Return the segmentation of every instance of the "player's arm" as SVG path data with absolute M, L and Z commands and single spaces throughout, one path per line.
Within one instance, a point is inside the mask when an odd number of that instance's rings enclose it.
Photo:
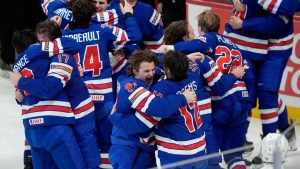
M 114 126 L 124 131 L 130 135 L 133 135 L 145 132 L 147 131 L 157 124 L 158 121 L 154 124 L 147 122 L 149 123 L 145 123 L 143 122 L 133 114 L 126 114 L 119 112 L 114 112 L 113 114 L 109 115 L 108 119 L 112 122 L 113 126 Z M 158 118 L 157 120 L 159 120 Z
M 161 44 L 162 46 L 164 36 L 163 34 L 163 30 L 164 28 L 162 24 L 161 14 L 157 11 L 154 9 L 150 9 L 152 10 L 149 14 L 150 14 L 152 14 L 146 17 L 149 18 L 145 24 L 147 24 L 147 26 L 148 34 L 143 36 L 143 43 L 147 49 L 157 49 Z M 149 12 L 144 12 L 147 13 L 148 15 L 148 13 Z
M 234 84 L 236 82 L 237 78 L 234 74 L 231 73 L 227 74 L 224 75 L 218 68 L 217 64 L 210 58 L 206 56 L 202 63 L 200 60 L 196 60 L 196 62 L 199 66 L 200 70 L 200 78 L 204 79 L 205 80 L 212 91 L 213 92 L 220 96 L 224 95 L 227 91 L 231 89 L 231 88 Z
M 140 87 L 134 91 L 128 98 L 131 102 L 131 107 L 137 110 L 138 113 L 143 113 L 151 116 L 163 118 L 168 117 L 178 110 L 178 108 L 179 108 L 185 105 L 193 99 L 194 98 L 188 99 L 189 96 L 187 96 L 183 94 L 174 95 L 170 95 L 165 97 L 162 97 L 162 95 L 157 96 L 153 93 L 142 87 Z
M 58 54 L 62 53 L 66 53 L 74 55 L 74 54 L 78 53 L 80 49 L 80 45 L 74 40 L 70 38 L 66 37 L 60 37 L 51 42 L 42 42 L 41 45 L 41 52 L 48 52 L 49 57 L 52 57 Z
M 211 50 L 208 44 L 205 42 L 199 39 L 195 39 L 190 41 L 185 41 L 179 42 L 173 45 L 162 45 L 158 50 L 163 53 L 165 53 L 170 50 L 173 50 L 181 52 L 186 54 L 190 54 L 195 52 L 208 53 L 211 51 Z
M 136 112 L 133 114 L 125 114 L 117 111 L 111 114 L 109 118 L 113 124 L 115 126 L 121 129 L 127 133 L 131 135 L 141 133 L 147 131 L 156 125 L 161 119 L 161 117 L 167 117 L 171 116 L 175 112 L 177 112 L 179 108 L 187 104 L 187 102 L 185 98 L 179 95 L 171 95 L 164 98 L 161 98 L 151 94 L 149 100 L 147 98 L 150 93 L 146 92 L 144 96 L 142 96 L 143 94 L 135 99 L 132 103 L 131 107 L 135 108 Z M 136 94 L 130 96 L 136 97 Z M 136 91 L 141 92 L 141 89 Z
M 68 57 L 73 57 L 70 55 L 64 54 L 60 54 L 55 56 L 51 59 L 50 66 L 50 68 L 46 77 L 42 79 L 31 79 L 23 77 L 19 79 L 18 86 L 19 88 L 27 91 L 33 95 L 42 98 L 47 99 L 51 99 L 53 98 L 62 91 L 64 87 L 68 82 L 70 80 L 73 69 L 73 67 L 68 64 Z
M 253 33 L 267 35 L 271 35 L 269 36 L 276 35 L 284 31 L 286 31 L 286 25 L 293 20 L 291 19 L 293 18 L 280 15 L 280 16 L 272 14 L 267 15 L 269 16 L 251 18 L 243 20 L 235 16 L 231 16 L 230 20 L 228 22 L 234 30 L 235 29 L 240 29 L 244 32 L 249 33 Z M 272 28 L 272 29 L 269 28 L 273 27 Z
M 121 112 L 119 114 L 118 111 L 120 110 L 116 109 L 117 112 L 112 114 L 110 117 L 110 119 L 115 126 L 131 134 L 135 134 L 143 132 L 148 130 L 155 126 L 159 122 L 162 117 L 169 117 L 181 107 L 185 105 L 192 100 L 196 98 L 188 91 L 185 92 L 186 95 L 171 95 L 164 98 L 159 97 L 150 92 L 146 89 L 142 87 L 137 88 L 133 91 L 129 90 L 128 89 L 129 84 L 125 84 L 127 85 L 128 98 L 132 104 L 130 106 L 137 111 L 133 114 L 125 114 Z M 125 91 L 122 87 L 120 90 Z
M 133 44 L 138 43 L 142 40 L 142 35 L 139 29 L 139 27 L 136 20 L 133 16 L 133 10 L 131 5 L 126 1 L 125 0 L 125 5 L 121 7 L 122 12 L 124 13 L 125 19 L 125 25 L 126 29 L 124 30 L 120 28 L 113 26 L 109 26 L 101 25 L 103 33 L 104 33 L 103 37 L 107 40 L 113 43 L 114 45 L 115 50 L 117 50 L 123 48 L 126 43 Z
M 299 12 L 300 10 L 300 1 L 298 0 L 284 0 L 277 2 L 279 1 L 267 0 L 256 0 L 259 5 L 265 10 L 267 10 L 272 13 L 274 14 L 290 16 L 293 16 L 295 12 Z M 274 3 L 275 2 L 277 3 Z

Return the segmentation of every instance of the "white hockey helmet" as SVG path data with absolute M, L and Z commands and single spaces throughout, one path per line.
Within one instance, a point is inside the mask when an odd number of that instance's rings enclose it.
M 288 149 L 288 143 L 287 139 L 283 135 L 276 133 L 269 133 L 262 141 L 262 147 L 261 151 L 262 155 L 262 159 L 263 161 L 273 163 L 274 161 L 274 157 L 279 159 L 281 159 L 281 161 L 282 163 L 285 159 Z M 279 154 L 276 154 L 277 153 Z

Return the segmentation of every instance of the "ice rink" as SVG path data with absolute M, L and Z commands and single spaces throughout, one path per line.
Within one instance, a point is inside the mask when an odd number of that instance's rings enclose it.
M 8 78 L 0 77 L 0 114 L 1 112 L 0 121 L 0 169 L 23 169 L 23 162 L 24 138 L 24 129 L 22 123 L 21 115 L 21 111 L 20 107 L 16 103 L 14 99 L 14 89 L 10 82 Z M 300 128 L 298 125 L 296 128 L 297 137 L 299 138 L 297 141 L 298 151 L 288 152 L 288 154 L 284 166 L 285 169 L 300 169 Z M 260 120 L 256 119 L 251 119 L 250 128 L 248 133 L 248 137 L 253 141 L 255 145 L 255 149 L 252 156 L 256 154 L 259 150 L 260 140 L 259 135 L 261 132 L 261 127 Z M 262 168 L 273 168 L 272 165 L 266 165 Z

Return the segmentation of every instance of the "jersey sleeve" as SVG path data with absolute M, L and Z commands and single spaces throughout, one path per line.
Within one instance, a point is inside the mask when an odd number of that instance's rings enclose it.
M 135 114 L 125 114 L 116 112 L 109 116 L 109 118 L 113 124 L 115 126 L 121 129 L 127 133 L 132 135 L 145 132 L 152 128 L 160 121 L 161 117 L 169 117 L 181 107 L 187 104 L 183 95 L 172 95 L 165 98 L 161 98 L 153 96 L 156 99 L 151 99 L 149 106 L 147 106 L 147 102 L 144 101 L 147 96 L 143 99 L 139 98 L 144 96 L 136 97 L 136 99 L 130 107 L 135 107 L 136 111 Z M 135 97 L 137 93 L 131 96 Z M 142 89 L 137 90 L 141 91 Z
M 179 42 L 173 45 L 175 50 L 183 53 L 188 54 L 196 52 L 200 52 L 206 54 L 204 53 L 209 53 L 211 49 L 210 49 L 209 45 L 205 42 L 199 39 L 195 39 L 190 41 L 185 41 Z
M 203 76 L 208 85 L 213 92 L 220 96 L 224 95 L 233 85 L 236 82 L 237 78 L 231 73 L 224 75 L 218 68 L 217 64 L 210 58 L 206 56 L 203 62 L 200 62 L 200 60 L 196 60 L 196 62 L 199 66 L 201 74 L 199 75 L 202 76 Z
M 298 0 L 262 0 L 257 0 L 257 2 L 264 10 L 268 10 L 270 12 L 274 14 L 290 16 L 293 16 L 295 12 L 300 11 L 300 1 Z
M 113 43 L 115 50 L 119 50 L 119 49 L 123 48 L 126 43 L 133 44 L 138 43 L 141 41 L 142 37 L 142 35 L 139 29 L 139 27 L 134 17 L 128 17 L 125 22 L 126 26 L 126 30 L 124 30 L 121 28 L 113 26 L 101 25 L 101 26 L 103 29 L 104 33 L 103 37 L 104 37 L 109 41 Z
M 154 9 L 152 9 L 151 17 L 150 15 L 148 20 L 149 21 L 144 24 L 147 24 L 147 32 L 150 32 L 145 36 L 143 38 L 143 43 L 147 49 L 156 49 L 163 43 L 163 39 L 164 37 L 163 32 L 164 28 L 162 23 L 161 14 L 157 11 Z
M 187 104 L 187 102 L 184 96 L 182 95 L 170 95 L 166 97 L 163 98 L 155 96 L 155 94 L 149 91 L 142 87 L 140 87 L 134 92 L 129 96 L 129 101 L 130 99 L 132 104 L 131 107 L 135 109 L 140 113 L 143 113 L 152 116 L 157 117 L 164 118 L 168 117 L 178 110 L 178 108 L 179 108 Z
M 156 96 L 143 87 L 139 87 L 133 91 L 127 93 L 131 108 L 135 109 L 135 114 L 126 114 L 117 112 L 111 115 L 110 114 L 110 119 L 115 126 L 131 134 L 135 134 L 143 132 L 148 130 L 152 128 L 160 121 L 162 117 L 167 117 L 171 115 L 178 110 L 182 106 L 187 104 L 185 97 L 182 95 L 175 95 L 169 96 L 165 98 L 161 98 Z M 120 91 L 125 89 L 121 87 Z M 119 111 L 118 106 L 117 107 L 117 111 Z M 127 83 L 126 85 L 122 87 L 126 87 Z M 129 86 L 127 86 L 128 91 Z
M 42 51 L 48 52 L 49 53 L 49 57 L 52 57 L 58 54 L 64 53 L 75 54 L 79 52 L 80 48 L 79 44 L 74 40 L 70 38 L 64 37 L 60 37 L 62 38 L 58 38 L 51 42 L 42 42 L 41 44 L 42 48 Z
M 68 57 L 73 57 L 65 54 L 60 54 L 52 58 L 50 64 L 50 68 L 46 77 L 42 79 L 39 79 L 21 78 L 18 83 L 18 87 L 23 90 L 25 90 L 31 93 L 32 95 L 37 96 L 44 99 L 51 99 L 57 95 L 64 87 L 68 82 L 70 80 L 73 69 L 73 67 L 68 64 Z
M 141 119 L 136 118 L 136 116 L 132 114 L 124 114 L 119 112 L 115 112 L 108 117 L 114 126 L 121 129 L 130 135 L 133 135 L 145 132 L 147 131 L 155 125 L 153 125 L 149 126 L 144 123 L 139 120 Z
M 291 23 L 292 18 L 281 15 L 279 16 L 273 14 L 269 14 L 269 15 L 264 17 L 260 17 L 250 18 L 243 21 L 242 28 L 243 31 L 249 33 L 255 33 L 267 35 L 273 36 L 271 35 L 277 35 L 281 33 L 286 30 L 286 26 L 290 21 Z

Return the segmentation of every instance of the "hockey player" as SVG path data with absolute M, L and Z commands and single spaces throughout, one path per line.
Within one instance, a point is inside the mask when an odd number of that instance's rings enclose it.
M 158 48 L 161 44 L 163 39 L 163 26 L 161 22 L 161 15 L 154 9 L 150 5 L 140 2 L 136 0 L 113 0 L 108 8 L 106 12 L 98 13 L 93 17 L 92 21 L 96 23 L 104 23 L 108 25 L 113 25 L 121 28 L 125 28 L 125 19 L 124 15 L 121 10 L 120 6 L 126 2 L 130 3 L 133 7 L 133 17 L 135 17 L 142 34 L 142 42 L 132 45 L 126 45 L 121 52 L 113 53 L 114 56 L 110 57 L 112 62 L 113 74 L 112 78 L 113 80 L 113 89 L 116 89 L 117 80 L 120 75 L 126 75 L 126 69 L 128 65 L 128 59 L 131 55 L 133 51 L 146 48 L 149 49 L 154 49 Z M 116 93 L 113 94 L 116 95 Z
M 197 62 L 202 73 L 204 74 L 199 77 L 204 79 L 207 83 L 208 88 L 212 96 L 213 102 L 212 101 L 213 108 L 213 112 L 212 116 L 213 120 L 213 124 L 212 128 L 214 128 L 214 124 L 218 116 L 222 115 L 222 111 L 215 111 L 218 110 L 217 105 L 222 105 L 223 100 L 227 100 L 228 105 L 232 100 L 235 105 L 236 96 L 240 89 L 243 89 L 242 84 L 238 85 L 234 85 L 238 79 L 244 75 L 244 69 L 236 63 L 235 65 L 231 66 L 230 61 L 228 64 L 228 69 L 230 69 L 230 72 L 226 72 L 217 65 L 216 66 L 215 62 L 207 57 L 206 56 L 203 62 Z M 208 37 L 202 37 L 199 39 L 189 40 L 184 37 L 188 35 L 188 27 L 186 21 L 179 21 L 171 23 L 165 30 L 165 45 L 171 45 L 175 42 L 179 42 L 174 45 L 175 49 L 180 51 L 184 49 L 187 52 L 193 52 L 200 51 L 205 53 L 207 51 L 202 51 L 203 45 L 204 41 L 208 42 L 209 45 L 212 50 L 212 58 L 217 60 L 218 54 L 215 53 L 216 45 L 219 44 L 218 40 L 214 38 L 212 30 L 219 30 L 218 21 L 215 17 L 207 16 L 213 24 L 210 25 L 209 28 L 203 26 L 202 29 L 205 29 L 206 34 L 211 35 Z M 213 132 L 209 128 L 205 130 L 207 139 L 207 151 L 209 154 L 218 152 L 221 144 L 217 142 Z M 208 168 L 220 168 L 219 163 L 221 162 L 221 158 L 214 158 L 214 159 L 209 160 Z M 204 69 L 208 63 L 210 69 Z M 174 48 L 171 46 L 164 46 L 167 48 Z M 220 36 L 219 39 L 223 39 Z M 223 115 L 223 121 L 225 118 Z M 229 44 L 228 46 L 232 48 Z M 227 159 L 231 157 L 227 157 Z
M 73 128 L 75 133 L 78 144 L 82 153 L 85 165 L 85 168 L 97 168 L 100 164 L 100 158 L 95 133 L 96 135 L 95 122 L 94 105 L 84 84 L 80 77 L 77 67 L 77 64 L 72 55 L 70 55 L 78 52 L 78 44 L 73 40 L 68 38 L 54 39 L 61 36 L 60 28 L 54 21 L 45 21 L 37 25 L 36 31 L 39 42 L 42 42 L 40 54 L 36 54 L 36 57 L 48 57 L 54 55 L 50 61 L 50 69 L 46 78 L 44 79 L 37 79 L 21 78 L 18 82 L 18 87 L 29 92 L 33 95 L 45 99 L 51 99 L 64 89 L 70 101 L 73 111 L 75 115 L 76 123 Z M 35 57 L 31 57 L 30 63 L 35 59 Z M 59 52 L 61 54 L 55 54 Z M 72 47 L 74 50 L 71 51 Z
M 153 135 L 148 135 L 152 133 L 149 129 L 156 125 L 158 118 L 149 116 L 148 113 L 157 115 L 164 113 L 165 116 L 170 115 L 180 107 L 187 104 L 187 102 L 193 102 L 196 98 L 194 94 L 192 99 L 185 100 L 181 94 L 175 96 L 175 94 L 164 99 L 157 98 L 154 94 L 148 91 L 149 86 L 153 83 L 153 80 L 155 68 L 158 63 L 155 54 L 149 51 L 137 51 L 130 57 L 128 73 L 130 77 L 120 79 L 120 89 L 118 93 L 118 99 L 116 103 L 116 107 L 117 113 L 112 114 L 112 118 L 119 115 L 131 115 L 140 122 L 136 123 L 129 123 L 129 126 L 126 126 L 126 121 L 122 124 L 125 125 L 127 129 L 122 128 L 116 123 L 114 123 L 112 138 L 112 142 L 113 144 L 110 150 L 110 159 L 114 168 L 147 168 L 156 165 L 154 152 L 155 148 L 153 145 Z M 127 133 L 128 129 L 141 131 L 140 138 L 138 135 Z M 186 91 L 181 93 L 186 97 Z
M 24 91 L 25 99 L 21 102 L 23 122 L 25 129 L 25 133 L 26 139 L 31 147 L 31 151 L 33 159 L 34 168 L 52 168 L 56 167 L 63 168 L 84 168 L 81 153 L 76 141 L 73 131 L 70 125 L 75 123 L 75 119 L 70 104 L 64 91 L 58 93 L 56 97 L 47 101 L 31 95 L 28 92 Z M 28 62 L 35 52 L 36 45 L 32 45 L 29 49 L 25 49 L 33 42 L 28 40 L 30 37 L 28 33 L 35 35 L 31 32 L 21 31 L 14 34 L 14 45 L 18 53 L 20 53 L 15 65 L 14 64 L 14 69 L 20 72 L 24 76 L 31 78 L 42 78 L 46 76 L 49 66 L 49 58 L 41 58 L 36 60 L 35 63 Z M 12 75 L 11 80 L 13 84 L 16 84 L 17 80 Z M 45 70 L 40 68 L 42 67 L 46 68 Z
M 114 102 L 112 91 L 112 70 L 110 64 L 108 53 L 108 47 L 113 46 L 117 49 L 122 48 L 127 42 L 136 43 L 140 41 L 141 35 L 136 22 L 132 15 L 132 8 L 127 2 L 122 9 L 126 17 L 126 31 L 120 28 L 103 25 L 91 24 L 91 16 L 97 11 L 91 1 L 81 0 L 74 1 L 72 8 L 73 14 L 75 21 L 70 23 L 69 30 L 63 30 L 63 37 L 69 37 L 77 41 L 80 46 L 80 50 L 76 58 L 77 61 L 84 70 L 82 78 L 95 105 L 97 133 L 102 161 L 102 168 L 110 167 L 108 161 L 108 153 L 111 143 L 110 139 L 112 126 L 107 117 L 111 110 Z
M 254 55 L 247 55 L 256 50 L 249 50 L 246 43 L 242 44 L 243 48 L 242 48 L 247 54 L 245 55 L 250 62 L 249 63 L 250 70 L 253 70 L 255 77 L 254 87 L 253 93 L 258 96 L 259 110 L 260 110 L 263 128 L 263 137 L 270 133 L 276 133 L 278 126 L 278 92 L 283 71 L 292 51 L 293 27 L 292 16 L 279 16 L 263 11 L 259 13 L 255 12 L 255 10 L 262 10 L 257 2 L 249 1 L 243 1 L 246 10 L 242 11 L 235 10 L 234 13 L 237 16 L 232 16 L 228 23 L 226 30 L 230 32 L 228 35 L 233 41 L 240 45 L 246 39 L 240 40 L 244 36 L 259 36 L 264 38 L 267 43 L 265 46 L 267 50 L 267 52 L 261 60 L 257 60 L 257 58 L 253 58 Z M 261 166 L 262 160 L 256 157 L 252 161 L 254 165 Z M 267 3 L 273 7 L 273 3 Z M 279 68 L 274 71 L 273 67 Z M 255 102 L 256 98 L 254 96 L 253 101 Z M 268 29 L 274 25 L 272 29 Z
M 154 9 L 149 5 L 141 2 L 139 2 L 136 0 L 120 0 L 123 4 L 127 1 L 129 4 L 133 6 L 133 15 L 136 19 L 141 30 L 142 36 L 143 44 L 138 44 L 143 48 L 152 49 L 156 49 L 162 44 L 163 38 L 163 26 L 161 20 L 161 15 Z M 120 7 L 121 5 L 118 0 L 112 0 L 110 7 L 109 5 L 107 12 L 109 13 L 98 14 L 93 17 L 93 21 L 102 23 L 104 22 L 109 24 L 107 25 L 114 25 L 123 28 L 125 28 L 125 18 Z

